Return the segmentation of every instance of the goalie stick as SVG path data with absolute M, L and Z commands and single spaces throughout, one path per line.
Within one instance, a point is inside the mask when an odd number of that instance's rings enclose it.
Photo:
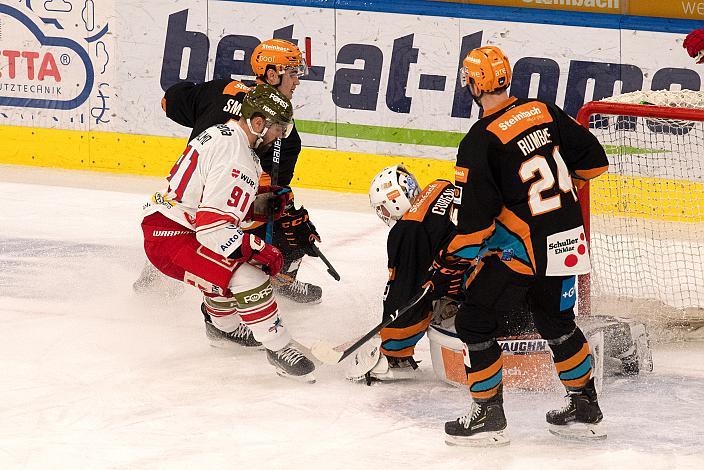
M 417 294 L 403 307 L 399 309 L 389 317 L 376 326 L 356 341 L 350 347 L 345 348 L 346 343 L 334 347 L 328 343 L 323 341 L 319 341 L 311 347 L 311 353 L 322 362 L 326 364 L 337 364 L 354 352 L 361 346 L 391 323 L 414 307 L 425 298 L 426 294 L 431 291 L 429 286 Z

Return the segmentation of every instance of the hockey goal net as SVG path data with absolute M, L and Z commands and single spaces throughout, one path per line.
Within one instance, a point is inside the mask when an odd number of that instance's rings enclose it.
M 591 239 L 593 273 L 580 280 L 580 311 L 635 317 L 671 330 L 673 326 L 696 328 L 704 325 L 704 91 L 664 91 L 633 92 L 586 104 L 576 118 L 596 135 L 606 150 L 610 164 L 609 171 L 586 187 L 581 199 Z

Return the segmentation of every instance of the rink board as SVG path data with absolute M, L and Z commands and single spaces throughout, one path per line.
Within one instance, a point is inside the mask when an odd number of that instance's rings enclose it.
M 574 115 L 584 102 L 624 91 L 675 86 L 701 87 L 701 74 L 680 46 L 685 33 L 697 24 L 686 20 L 662 20 L 587 13 L 567 13 L 422 1 L 394 2 L 315 1 L 261 2 L 187 0 L 171 1 L 105 0 L 67 11 L 52 11 L 44 1 L 0 6 L 3 48 L 38 54 L 32 72 L 25 58 L 17 59 L 14 73 L 6 56 L 0 64 L 0 137 L 12 143 L 0 157 L 0 163 L 31 165 L 149 175 L 164 175 L 182 150 L 188 130 L 166 119 L 159 104 L 165 88 L 180 80 L 202 81 L 213 78 L 251 79 L 248 60 L 253 44 L 273 36 L 298 40 L 309 35 L 312 39 L 312 70 L 294 95 L 298 125 L 306 148 L 300 157 L 294 185 L 364 193 L 372 176 L 383 166 L 404 161 L 425 182 L 438 177 L 451 179 L 456 146 L 478 116 L 478 110 L 459 81 L 458 68 L 465 50 L 484 44 L 500 44 L 515 65 L 511 94 L 553 101 Z

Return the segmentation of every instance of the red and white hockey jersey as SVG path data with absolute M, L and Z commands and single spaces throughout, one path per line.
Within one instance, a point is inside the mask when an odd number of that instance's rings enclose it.
M 165 193 L 156 192 L 144 207 L 144 216 L 157 212 L 194 232 L 199 243 L 226 258 L 241 245 L 243 234 L 241 226 L 256 196 L 262 169 L 258 157 L 250 147 L 246 134 L 233 120 L 207 129 L 191 141 L 173 167 L 167 178 L 168 187 Z

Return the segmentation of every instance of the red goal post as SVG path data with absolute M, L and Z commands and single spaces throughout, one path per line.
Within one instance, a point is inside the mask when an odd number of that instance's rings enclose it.
M 593 271 L 579 278 L 579 312 L 583 314 L 598 313 L 624 314 L 623 310 L 639 310 L 635 315 L 662 315 L 670 320 L 704 319 L 704 182 L 704 93 L 698 90 L 634 92 L 588 103 L 578 112 L 577 121 L 595 134 L 607 151 L 610 163 L 610 171 L 583 187 L 580 196 L 586 231 L 592 247 Z M 605 306 L 618 305 L 615 311 L 604 312 L 594 304 L 600 302 Z

